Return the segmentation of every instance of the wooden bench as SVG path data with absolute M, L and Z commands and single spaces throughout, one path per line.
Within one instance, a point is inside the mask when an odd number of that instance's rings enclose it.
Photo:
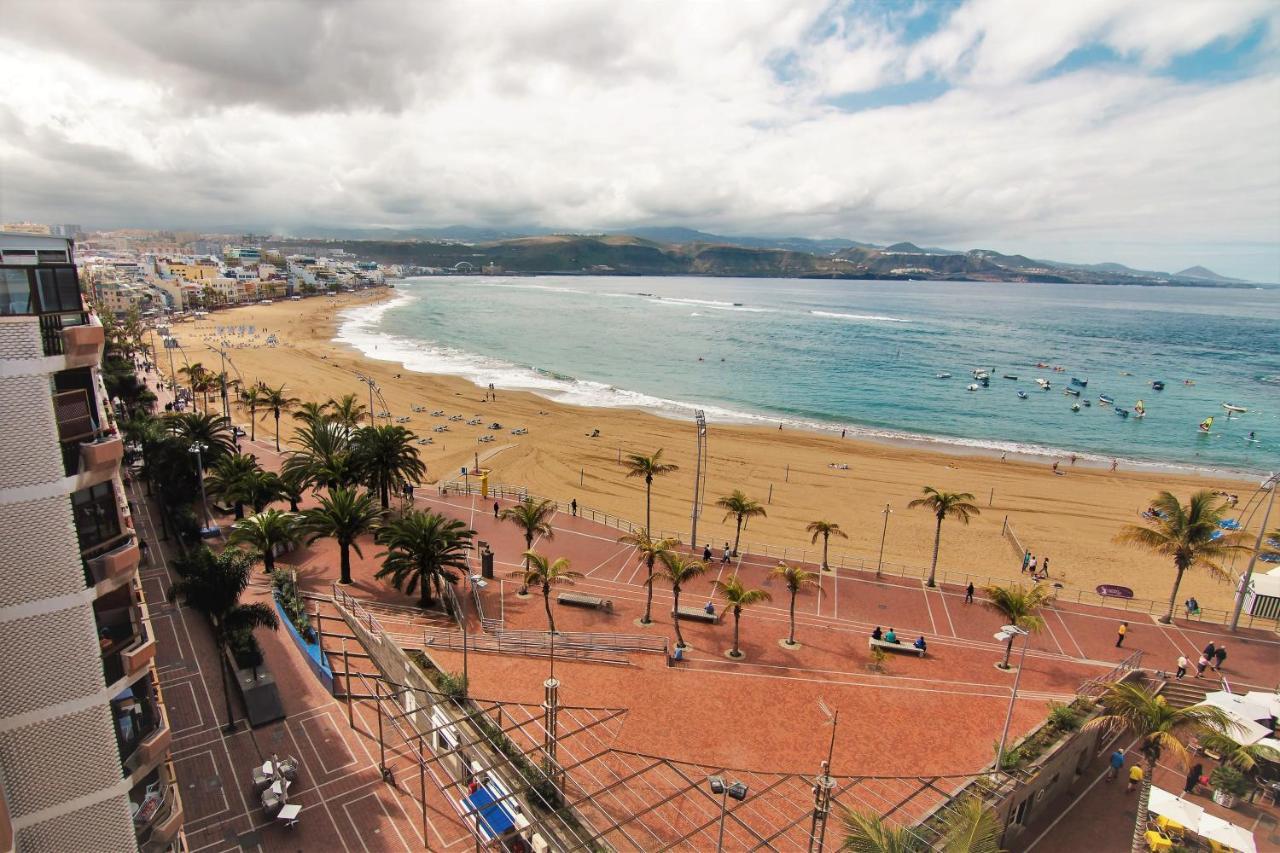
M 695 621 L 700 621 L 712 624 L 718 624 L 720 620 L 720 611 L 708 613 L 704 608 L 682 607 L 679 610 L 672 613 L 673 617 L 684 620 Z
M 877 648 L 887 651 L 902 653 L 911 653 L 921 657 L 925 657 L 925 650 L 917 648 L 913 645 L 908 643 L 892 643 L 873 638 L 869 638 L 869 648 Z
M 562 604 L 599 609 L 610 612 L 612 611 L 612 601 L 602 597 L 572 592 L 563 592 L 558 595 L 558 602 Z

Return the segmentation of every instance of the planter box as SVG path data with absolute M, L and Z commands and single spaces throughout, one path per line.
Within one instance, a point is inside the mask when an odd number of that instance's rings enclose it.
M 1220 789 L 1214 789 L 1212 796 L 1213 801 L 1217 804 L 1230 809 L 1235 807 L 1238 798 L 1233 793 Z
M 68 368 L 75 368 L 95 365 L 100 362 L 105 344 L 105 330 L 103 326 L 95 324 L 85 324 L 66 327 L 61 330 L 64 354 Z
M 334 693 L 334 677 L 326 655 L 322 651 L 318 642 L 310 642 L 300 635 L 281 605 L 278 597 L 273 592 L 273 602 L 279 620 L 286 628 L 296 647 L 305 655 L 309 668 L 320 680 L 330 694 Z

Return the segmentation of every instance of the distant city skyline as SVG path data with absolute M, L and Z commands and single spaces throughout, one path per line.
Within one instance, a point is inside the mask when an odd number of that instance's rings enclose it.
M 924 3 L 799 2 L 644 4 L 271 3 L 16 3 L 8 4 L 0 60 L 8 96 L 0 118 L 0 220 L 202 231 L 232 223 L 287 235 L 307 228 L 536 227 L 579 232 L 677 225 L 727 235 L 829 237 L 999 251 L 1075 263 L 1113 262 L 1169 272 L 1200 264 L 1226 276 L 1280 282 L 1280 46 L 1280 5 L 1264 0 L 1035 4 L 989 0 Z

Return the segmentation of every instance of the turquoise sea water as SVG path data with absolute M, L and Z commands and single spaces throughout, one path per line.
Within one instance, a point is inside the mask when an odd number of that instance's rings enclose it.
M 394 301 L 351 311 L 339 337 L 374 357 L 402 362 L 408 369 L 464 376 L 483 385 L 530 390 L 574 404 L 641 407 L 680 417 L 704 407 L 710 420 L 778 422 L 890 437 L 921 436 L 942 442 L 1016 452 L 1076 452 L 1086 459 L 1115 457 L 1157 464 L 1264 472 L 1280 465 L 1280 291 L 926 282 L 836 282 L 803 280 L 545 276 L 534 278 L 432 277 L 398 282 Z M 1102 393 L 1126 409 L 1144 399 L 1147 417 L 1123 419 L 1097 399 Z M 1070 377 L 1089 380 L 1081 394 L 1093 407 L 1071 412 Z M 974 367 L 991 370 L 990 387 L 969 392 Z M 1246 415 L 1228 418 L 1223 401 L 1248 408 Z M 1210 414 L 1216 421 L 1206 436 L 1196 426 Z M 1051 391 L 1039 390 L 1036 377 L 1051 380 Z M 1063 373 L 1034 366 L 1039 362 L 1065 367 Z M 1151 390 L 1154 378 L 1166 382 L 1165 391 Z

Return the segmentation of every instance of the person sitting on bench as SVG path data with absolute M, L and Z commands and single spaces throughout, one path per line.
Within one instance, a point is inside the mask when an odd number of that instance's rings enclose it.
M 876 626 L 871 634 L 871 638 L 878 641 L 882 639 L 883 633 L 880 626 Z
M 715 611 L 715 606 L 712 601 L 708 601 L 705 606 L 704 609 L 705 612 L 710 615 L 714 615 Z
M 920 636 L 913 644 L 913 647 L 918 649 L 923 652 L 927 650 L 927 643 L 924 637 Z
M 891 626 L 883 636 L 883 640 L 884 642 L 897 644 L 899 642 L 896 633 Z

